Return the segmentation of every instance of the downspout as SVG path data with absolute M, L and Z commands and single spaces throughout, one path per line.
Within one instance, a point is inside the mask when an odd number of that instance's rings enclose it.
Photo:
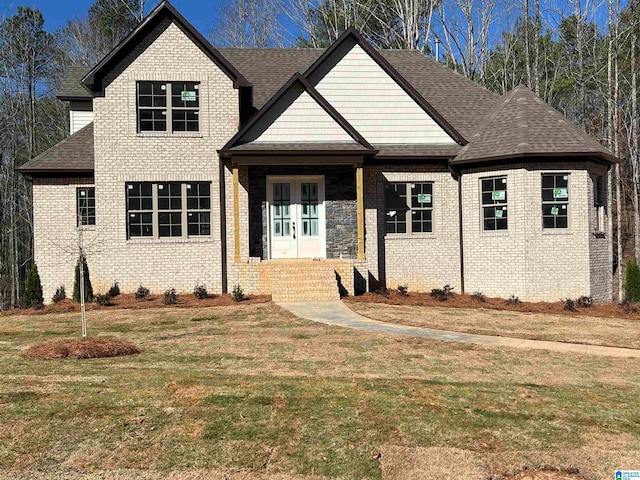
M 222 281 L 221 290 L 223 294 L 228 292 L 227 260 L 227 249 L 226 220 L 226 198 L 225 165 L 220 155 L 219 157 L 219 180 L 220 196 L 219 200 L 220 202 L 220 229 L 221 251 L 221 273 Z
M 463 221 L 462 194 L 462 173 L 455 171 L 449 164 L 449 170 L 452 176 L 458 183 L 458 203 L 459 225 L 459 245 L 460 267 L 460 279 L 461 281 L 460 290 L 463 295 L 465 292 L 464 265 Z

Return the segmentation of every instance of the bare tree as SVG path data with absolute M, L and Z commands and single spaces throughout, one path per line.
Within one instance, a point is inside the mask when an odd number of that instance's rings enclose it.
M 279 17 L 280 13 L 279 6 L 276 0 L 232 0 L 221 6 L 215 26 L 210 34 L 213 44 L 237 47 L 281 47 L 284 43 L 283 27 L 280 22 Z

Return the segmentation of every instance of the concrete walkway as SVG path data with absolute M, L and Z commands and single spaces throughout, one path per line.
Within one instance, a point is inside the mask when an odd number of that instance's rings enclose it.
M 525 349 L 534 349 L 558 352 L 584 354 L 613 357 L 629 357 L 640 358 L 640 350 L 549 341 L 530 340 L 507 337 L 471 334 L 400 325 L 373 320 L 362 316 L 354 312 L 339 301 L 310 301 L 308 302 L 298 302 L 278 303 L 278 305 L 301 318 L 330 325 L 378 333 L 427 338 L 440 341 L 469 343 L 480 345 L 489 345 Z

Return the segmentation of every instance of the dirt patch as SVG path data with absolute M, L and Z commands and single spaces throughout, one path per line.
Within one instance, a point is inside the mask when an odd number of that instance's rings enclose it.
M 629 313 L 625 313 L 618 303 L 594 304 L 588 308 L 576 308 L 575 312 L 564 310 L 564 302 L 522 302 L 515 304 L 507 304 L 503 298 L 482 296 L 484 301 L 479 300 L 468 294 L 460 294 L 450 293 L 447 301 L 439 301 L 431 297 L 429 292 L 412 292 L 404 296 L 390 290 L 388 296 L 374 293 L 366 293 L 360 296 L 348 297 L 345 301 L 356 303 L 378 303 L 391 305 L 466 308 L 480 308 L 507 311 L 552 314 L 558 314 L 572 316 L 588 315 L 597 317 L 624 318 L 640 320 L 640 308 L 634 304 L 630 304 Z
M 90 338 L 79 340 L 60 340 L 34 345 L 27 348 L 22 352 L 22 357 L 33 359 L 83 359 L 112 357 L 130 355 L 140 353 L 140 349 L 137 346 L 130 342 L 114 338 Z
M 164 305 L 162 294 L 152 295 L 143 299 L 136 299 L 133 294 L 122 294 L 112 298 L 109 306 L 101 306 L 94 302 L 86 304 L 86 310 L 133 309 L 166 308 L 189 308 L 256 304 L 271 302 L 271 296 L 265 295 L 248 296 L 244 301 L 235 302 L 230 294 L 216 295 L 211 295 L 203 299 L 198 299 L 191 293 L 178 294 L 177 304 Z M 75 312 L 80 311 L 80 304 L 70 299 L 47 305 L 39 309 L 17 309 L 0 312 L 0 316 L 19 315 L 31 315 Z

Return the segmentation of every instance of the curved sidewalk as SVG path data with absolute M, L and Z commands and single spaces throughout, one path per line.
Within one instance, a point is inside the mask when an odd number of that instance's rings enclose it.
M 640 350 L 550 341 L 529 340 L 509 337 L 493 336 L 463 333 L 394 324 L 373 320 L 362 316 L 352 311 L 340 301 L 309 301 L 307 302 L 296 302 L 278 303 L 278 305 L 301 318 L 330 325 L 371 332 L 378 333 L 427 338 L 440 341 L 469 343 L 480 345 L 489 345 L 525 349 L 535 349 L 566 353 L 572 353 L 614 357 L 627 357 L 640 358 Z

